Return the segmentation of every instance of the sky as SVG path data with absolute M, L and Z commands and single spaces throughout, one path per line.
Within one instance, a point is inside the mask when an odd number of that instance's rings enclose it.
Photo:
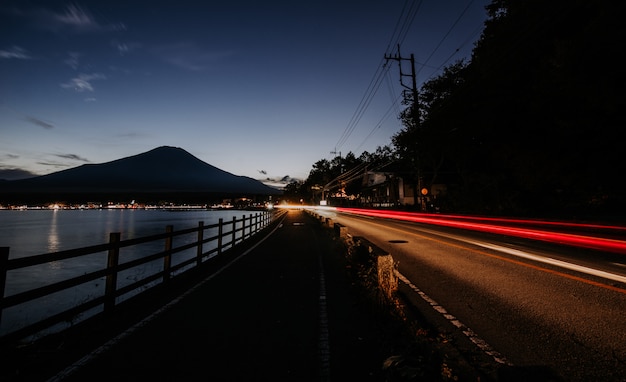
M 55 172 L 89 163 L 103 163 L 148 151 L 159 146 L 180 147 L 205 162 L 228 172 L 257 179 L 289 177 L 305 180 L 315 162 L 351 152 L 357 156 L 391 143 L 391 137 L 403 128 L 399 120 L 403 88 L 399 79 L 410 86 L 410 77 L 400 75 L 399 61 L 384 59 L 399 54 L 403 58 L 415 57 L 418 85 L 439 74 L 444 66 L 469 56 L 485 22 L 487 0 L 410 0 L 210 1 L 109 1 L 1 0 L 0 5 L 0 179 L 12 179 Z M 411 72 L 409 61 L 402 61 L 404 75 Z

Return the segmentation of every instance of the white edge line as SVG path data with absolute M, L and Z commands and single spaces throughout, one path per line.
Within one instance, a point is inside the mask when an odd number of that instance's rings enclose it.
M 508 254 L 519 257 L 559 267 L 587 274 L 623 283 L 626 283 L 626 277 L 612 273 L 607 272 L 554 259 L 530 254 L 526 252 L 493 244 L 470 241 L 465 241 L 468 243 Z
M 398 278 L 408 286 L 433 308 L 435 310 L 441 314 L 447 320 L 456 327 L 473 343 L 484 353 L 492 357 L 497 363 L 512 366 L 512 364 L 502 355 L 493 349 L 487 342 L 483 340 L 473 331 L 452 315 L 448 313 L 445 309 L 434 300 L 427 295 L 416 286 L 407 278 L 398 271 L 396 270 L 395 272 Z

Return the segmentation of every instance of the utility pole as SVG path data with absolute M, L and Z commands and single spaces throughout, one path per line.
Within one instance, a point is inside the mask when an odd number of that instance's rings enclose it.
M 340 169 L 340 173 L 344 172 L 342 170 L 342 158 L 341 151 L 337 152 L 335 148 L 335 151 L 331 151 L 330 154 L 336 155 L 339 154 L 340 161 L 339 163 Z
M 419 112 L 418 95 L 415 64 L 414 54 L 410 54 L 410 58 L 402 57 L 400 53 L 400 46 L 398 43 L 397 52 L 394 56 L 389 55 L 385 55 L 386 61 L 393 60 L 398 61 L 400 73 L 400 83 L 402 87 L 406 89 L 403 93 L 405 100 L 407 100 L 406 91 L 411 91 L 412 98 L 411 113 L 411 118 L 417 133 L 419 134 L 420 117 Z M 415 167 L 417 179 L 417 184 L 413 183 L 414 203 L 419 206 L 421 211 L 425 211 L 425 195 L 422 194 L 422 175 L 421 164 L 418 157 L 419 155 L 419 145 L 418 147 L 415 160 L 418 162 Z M 402 61 L 410 61 L 411 69 L 411 73 L 406 75 L 403 71 Z M 404 77 L 411 77 L 411 86 L 406 85 L 403 81 Z
M 344 173 L 343 172 L 343 168 L 342 161 L 341 151 L 337 152 L 335 147 L 335 150 L 330 152 L 330 154 L 335 155 L 339 154 L 339 162 L 340 174 Z M 325 185 L 323 189 L 322 193 L 323 192 L 326 190 Z M 329 192 L 332 189 L 328 189 Z
M 401 56 L 400 51 L 400 46 L 398 43 L 397 52 L 394 56 L 389 55 L 385 55 L 385 58 L 387 61 L 392 60 L 398 61 L 399 65 L 400 75 L 400 85 L 411 92 L 413 102 L 412 107 L 412 113 L 413 121 L 416 125 L 419 125 L 418 92 L 417 87 L 416 74 L 414 54 L 410 54 L 410 58 L 405 58 Z M 411 67 L 411 73 L 409 74 L 404 73 L 403 70 L 402 61 L 410 61 Z M 404 77 L 411 77 L 411 86 L 405 84 L 403 80 Z M 409 98 L 405 96 L 405 99 Z

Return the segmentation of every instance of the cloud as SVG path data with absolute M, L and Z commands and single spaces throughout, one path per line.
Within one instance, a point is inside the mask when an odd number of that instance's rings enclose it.
M 102 80 L 107 79 L 105 75 L 100 73 L 86 74 L 81 73 L 78 77 L 75 77 L 69 80 L 69 82 L 61 84 L 60 87 L 67 89 L 73 89 L 77 92 L 81 92 L 88 91 L 92 92 L 95 91 L 90 81 L 97 80 Z
M 49 123 L 37 118 L 31 116 L 27 116 L 26 115 L 25 120 L 34 124 L 38 126 L 42 127 L 46 129 L 51 129 L 55 127 L 53 124 Z
M 12 10 L 13 15 L 25 18 L 30 24 L 38 28 L 57 32 L 66 31 L 70 31 L 78 33 L 93 32 L 106 32 L 125 31 L 126 27 L 123 23 L 113 24 L 103 24 L 99 23 L 89 10 L 76 4 L 71 4 L 59 11 L 41 7 L 32 7 L 28 8 L 23 6 Z
M 219 52 L 211 51 L 203 48 L 192 42 L 182 42 L 180 43 L 162 45 L 154 48 L 155 54 L 168 63 L 183 69 L 191 71 L 202 71 L 208 69 L 220 60 L 233 54 L 227 51 Z
M 28 54 L 26 50 L 18 46 L 14 46 L 8 50 L 0 50 L 0 58 L 5 59 L 17 59 L 28 60 L 33 58 Z
M 68 153 L 49 153 L 45 156 L 50 156 L 62 159 L 62 160 L 57 161 L 54 159 L 45 159 L 45 161 L 41 161 L 35 162 L 39 165 L 53 167 L 58 169 L 63 168 L 67 168 L 73 166 L 73 164 L 66 161 L 77 161 L 86 163 L 90 163 L 90 160 L 87 159 L 76 154 Z
M 121 56 L 123 56 L 132 52 L 138 49 L 142 46 L 140 43 L 132 42 L 120 42 L 115 40 L 111 42 L 111 46 L 113 46 L 118 52 Z
M 66 7 L 63 13 L 53 13 L 52 18 L 59 24 L 70 28 L 76 31 L 119 31 L 126 30 L 125 24 L 113 24 L 103 25 L 97 22 L 96 20 L 89 11 L 75 4 L 73 4 Z
M 39 161 L 35 163 L 39 164 L 38 165 L 54 167 L 55 168 L 66 168 L 70 166 L 70 165 L 62 163 L 54 162 L 49 162 L 51 161 L 45 162 Z
M 150 135 L 142 132 L 126 132 L 128 133 L 118 134 L 117 133 L 116 137 L 132 139 L 137 138 L 143 138 L 150 137 Z
M 37 175 L 29 171 L 17 168 L 8 168 L 0 167 L 0 179 L 7 180 L 16 180 L 30 178 L 37 176 Z
M 54 154 L 54 156 L 65 159 L 75 160 L 83 162 L 91 162 L 87 159 L 79 156 L 80 155 L 72 154 L 68 154 Z
M 0 162 L 0 180 L 13 180 L 24 179 L 33 177 L 38 175 L 29 171 L 15 166 L 5 165 Z M 20 158 L 20 156 L 15 154 L 8 153 L 6 154 L 0 154 L 0 161 L 4 162 Z
M 69 57 L 63 62 L 66 64 L 72 68 L 72 69 L 77 70 L 79 66 L 79 59 L 81 56 L 81 54 L 77 52 L 69 52 L 68 55 Z
M 55 14 L 54 16 L 56 20 L 63 24 L 65 24 L 79 28 L 97 28 L 100 26 L 98 24 L 88 12 L 84 10 L 79 6 L 75 5 L 70 5 L 66 7 L 64 14 Z

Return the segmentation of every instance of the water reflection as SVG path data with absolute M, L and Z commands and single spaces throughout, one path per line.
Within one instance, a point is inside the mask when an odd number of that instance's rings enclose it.
M 52 217 L 50 223 L 48 235 L 47 240 L 47 244 L 48 252 L 55 252 L 59 251 L 59 247 L 60 243 L 58 232 L 58 218 L 59 210 L 55 209 L 52 214 Z
M 108 242 L 109 232 L 122 232 L 122 240 L 162 233 L 167 225 L 173 225 L 175 230 L 197 227 L 198 221 L 203 221 L 205 226 L 217 224 L 221 217 L 226 224 L 231 224 L 234 216 L 239 219 L 248 214 L 236 211 L 201 211 L 179 212 L 141 210 L 133 211 L 120 211 L 96 210 L 76 211 L 46 210 L 42 211 L 2 211 L 0 219 L 0 246 L 11 246 L 11 258 L 23 257 L 99 244 Z M 74 277 L 106 267 L 107 255 L 106 251 L 65 260 L 50 262 L 38 266 L 28 267 L 7 272 L 5 296 L 10 296 Z M 10 330 L 14 330 L 64 309 L 103 295 L 105 282 L 101 279 L 21 305 L 3 310 L 0 325 L 0 335 Z M 141 267 L 120 272 L 118 276 L 118 289 L 162 271 L 164 262 L 160 259 L 148 263 Z M 160 240 L 121 249 L 119 262 L 126 262 L 164 250 L 164 240 Z M 196 248 L 191 248 L 172 256 L 172 266 L 196 257 Z M 174 247 L 182 246 L 197 240 L 197 232 L 174 237 Z M 119 302 L 125 300 L 159 281 L 154 282 L 124 296 L 117 297 Z M 217 247 L 217 240 L 204 244 L 203 251 L 208 252 Z M 204 238 L 216 236 L 219 229 L 214 227 L 205 231 Z M 232 226 L 228 225 L 224 231 L 232 231 Z M 243 224 L 239 221 L 236 228 L 240 229 Z M 237 241 L 242 233 L 237 231 Z M 231 241 L 230 235 L 224 240 Z

